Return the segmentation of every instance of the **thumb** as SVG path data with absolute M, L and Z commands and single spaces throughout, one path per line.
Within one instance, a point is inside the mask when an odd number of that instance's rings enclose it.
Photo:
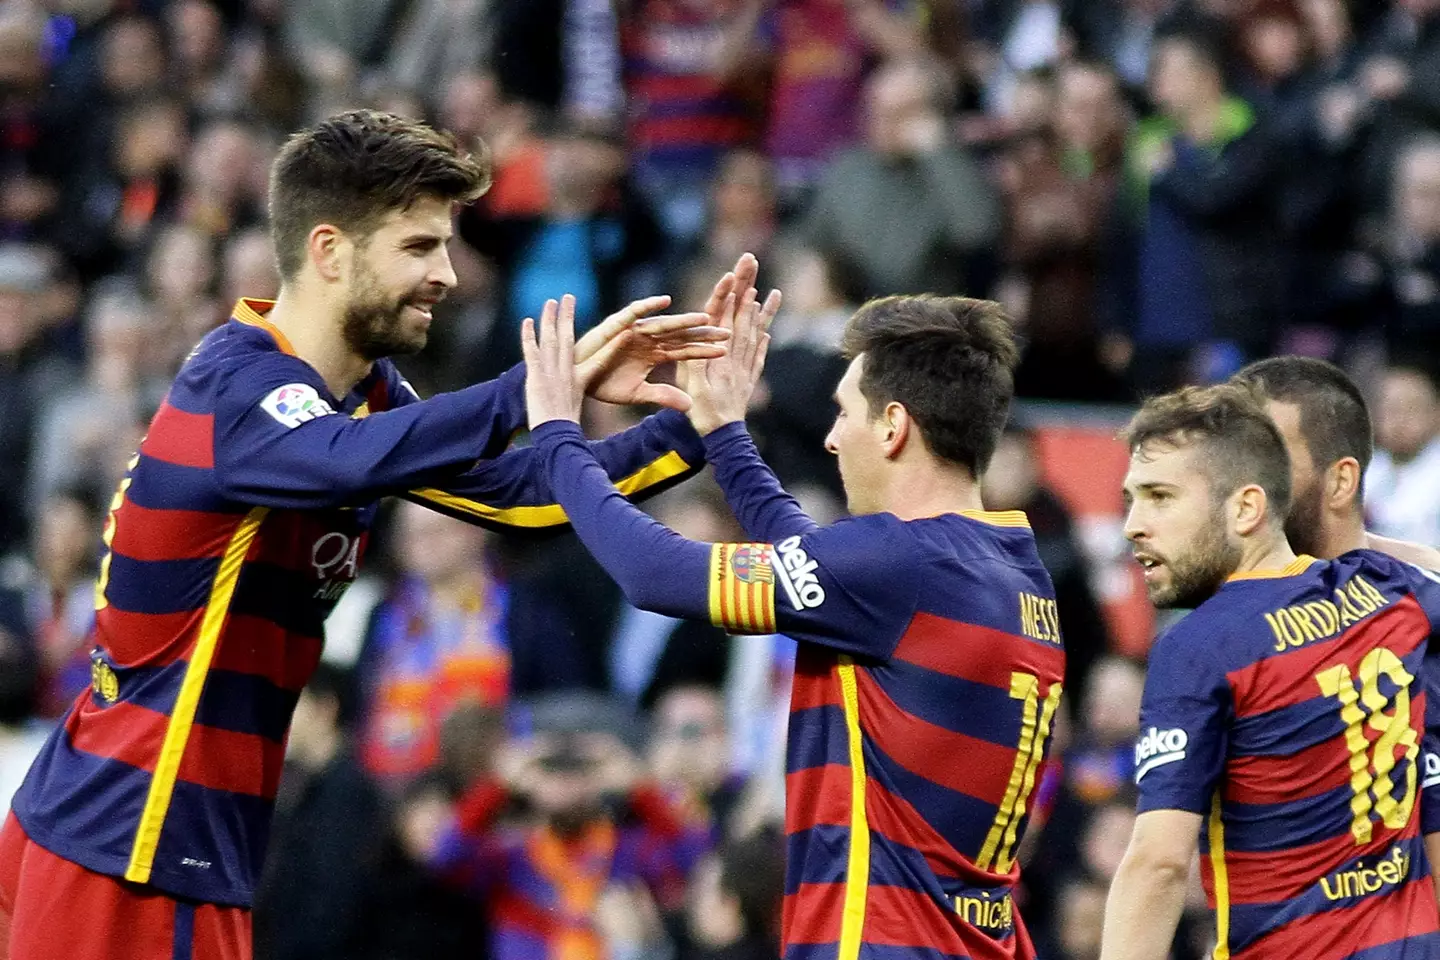
M 584 361 L 575 363 L 577 378 L 587 392 L 599 376 L 611 368 L 634 335 L 631 330 L 626 329 L 608 341 Z

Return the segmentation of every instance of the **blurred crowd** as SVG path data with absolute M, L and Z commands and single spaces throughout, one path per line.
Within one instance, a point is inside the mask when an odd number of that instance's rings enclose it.
M 760 256 L 763 285 L 786 293 L 751 427 L 774 468 L 822 523 L 841 514 L 837 474 L 823 449 L 845 318 L 870 296 L 927 291 L 992 297 L 1006 303 L 1025 340 L 1018 395 L 1042 417 L 1048 402 L 1127 404 L 1146 391 L 1224 378 L 1248 360 L 1280 351 L 1327 357 L 1349 368 L 1372 397 L 1378 454 L 1366 481 L 1367 510 L 1378 533 L 1440 544 L 1440 0 L 51 0 L 0 0 L 0 546 L 0 810 L 50 725 L 90 680 L 86 649 L 103 519 L 116 484 L 179 362 L 240 296 L 273 297 L 278 284 L 263 210 L 268 161 L 289 131 L 344 107 L 368 106 L 427 119 L 488 150 L 497 172 L 491 193 L 461 215 L 452 253 L 460 284 L 437 310 L 431 346 L 400 364 L 423 394 L 490 378 L 518 359 L 518 323 L 553 295 L 574 293 L 587 326 L 636 296 L 668 291 L 690 309 L 743 250 Z M 783 880 L 783 728 L 795 646 L 784 637 L 738 637 L 630 608 L 572 539 L 498 536 L 402 503 L 378 528 L 368 569 L 330 620 L 324 668 L 299 700 L 256 925 L 262 959 L 755 960 L 775 954 Z M 1008 432 L 984 486 L 989 507 L 1027 510 L 1056 583 L 1070 660 L 1066 710 L 1026 843 L 1025 917 L 1048 958 L 1095 958 L 1104 898 L 1133 823 L 1130 771 L 1144 664 L 1114 655 L 1087 554 L 1064 503 L 1041 484 L 1034 436 Z M 741 538 L 713 482 L 700 478 L 650 505 L 664 522 L 696 540 Z M 1199 957 L 1210 929 L 1198 898 L 1175 955 Z M 598 405 L 588 413 L 592 436 L 624 428 L 641 412 Z

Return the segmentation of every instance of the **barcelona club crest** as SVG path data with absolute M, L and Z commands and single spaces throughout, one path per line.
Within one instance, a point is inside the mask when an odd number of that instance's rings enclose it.
M 768 548 L 758 544 L 745 544 L 737 547 L 731 557 L 731 567 L 737 579 L 745 583 L 762 584 L 770 584 L 774 582 L 774 573 Z

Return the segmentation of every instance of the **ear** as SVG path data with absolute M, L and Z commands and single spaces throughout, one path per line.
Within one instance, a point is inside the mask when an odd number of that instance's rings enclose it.
M 333 225 L 321 223 L 312 229 L 307 238 L 307 256 L 321 278 L 327 282 L 336 282 L 344 278 L 346 255 L 352 245 L 342 232 Z
M 901 455 L 910 439 L 915 428 L 914 423 L 907 410 L 902 404 L 893 401 L 888 403 L 877 423 L 877 428 L 880 429 L 883 452 L 887 459 L 896 459 Z
M 1323 491 L 1327 507 L 1339 510 L 1348 509 L 1358 499 L 1363 473 L 1358 462 L 1354 457 L 1345 457 L 1331 465 L 1326 471 Z
M 1233 524 L 1235 533 L 1242 537 L 1251 536 L 1270 520 L 1271 513 L 1267 495 L 1264 489 L 1257 484 L 1249 484 L 1232 495 L 1233 509 Z

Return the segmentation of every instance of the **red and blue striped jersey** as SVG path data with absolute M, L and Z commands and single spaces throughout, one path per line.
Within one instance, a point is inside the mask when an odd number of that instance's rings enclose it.
M 566 521 L 528 449 L 501 452 L 523 420 L 523 369 L 496 380 L 422 402 L 384 359 L 348 396 L 339 399 L 263 317 L 268 302 L 241 300 L 231 321 L 206 337 L 182 366 L 113 501 L 103 536 L 108 549 L 97 588 L 90 689 L 77 698 L 31 768 L 14 801 L 14 812 L 34 842 L 86 868 L 202 901 L 248 906 L 261 864 L 292 710 L 320 655 L 325 618 L 356 575 L 379 497 L 402 494 L 476 522 L 532 528 Z M 699 468 L 704 451 L 682 416 L 668 413 L 595 446 L 609 468 L 631 491 L 653 491 Z
M 1419 570 L 1372 551 L 1354 551 L 1328 563 L 1304 556 L 1281 572 L 1235 577 L 1156 642 L 1151 654 L 1135 756 L 1140 810 L 1175 809 L 1202 814 L 1202 879 L 1217 918 L 1216 960 L 1283 958 L 1397 960 L 1440 957 L 1440 922 L 1423 842 L 1419 783 L 1426 726 L 1426 651 L 1440 615 L 1440 584 Z
M 788 862 L 782 940 L 789 960 L 877 960 L 894 956 L 990 959 L 1034 957 L 1033 946 L 1014 905 L 1020 870 L 1016 860 L 1061 692 L 1065 660 L 1053 591 L 1023 513 L 955 513 L 907 522 L 885 512 L 818 528 L 779 486 L 738 423 L 706 436 L 706 454 L 752 544 L 695 544 L 655 524 L 611 490 L 572 425 L 544 424 L 534 432 L 558 500 L 565 505 L 581 538 L 638 607 L 709 621 L 736 633 L 784 632 L 799 642 L 789 725 L 786 816 Z

